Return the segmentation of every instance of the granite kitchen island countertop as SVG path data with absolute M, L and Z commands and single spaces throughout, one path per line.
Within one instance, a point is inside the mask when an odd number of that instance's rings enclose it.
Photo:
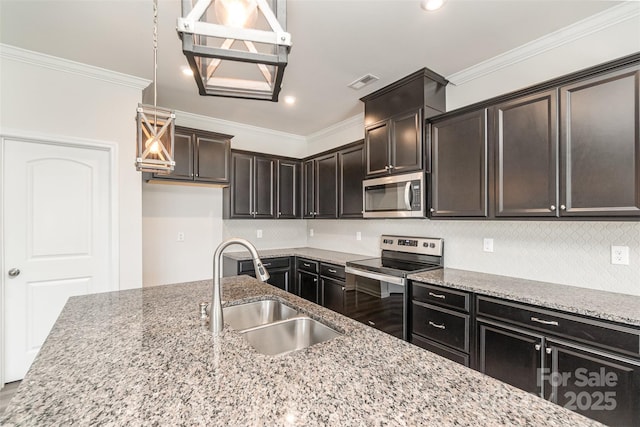
M 447 268 L 410 274 L 408 278 L 415 281 L 429 283 L 476 293 L 534 305 L 636 326 L 640 326 L 640 296 L 629 295 L 579 287 L 536 281 L 504 276 Z
M 278 299 L 343 332 L 343 336 L 305 349 L 275 357 L 258 354 L 240 334 L 228 327 L 215 339 L 198 317 L 198 302 L 210 300 L 211 282 L 204 281 L 76 297 L 70 298 L 6 412 L 0 418 L 1 425 L 165 425 L 274 426 L 297 425 L 370 426 L 533 425 L 560 426 L 599 425 L 593 421 L 479 373 L 247 276 L 224 278 L 223 298 L 228 304 L 270 298 Z

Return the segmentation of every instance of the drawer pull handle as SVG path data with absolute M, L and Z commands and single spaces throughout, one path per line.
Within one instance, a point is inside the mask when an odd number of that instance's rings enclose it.
M 373 322 L 369 320 L 368 323 L 370 326 L 375 326 L 375 322 Z
M 263 266 L 266 267 L 267 267 L 271 266 L 271 263 L 263 263 Z
M 531 317 L 531 321 L 543 324 L 548 325 L 558 326 L 559 325 L 557 321 L 553 321 L 543 320 L 536 317 Z
M 337 273 L 337 271 L 333 269 L 329 269 L 327 270 L 331 273 Z
M 429 292 L 428 295 L 433 297 L 442 299 L 446 299 L 446 296 L 441 294 L 437 294 L 432 292 Z
M 311 267 L 311 265 L 306 263 L 304 263 L 302 264 L 306 267 Z
M 446 329 L 446 326 L 443 324 L 435 324 L 434 322 L 430 321 L 429 320 L 428 324 L 433 327 L 440 329 Z

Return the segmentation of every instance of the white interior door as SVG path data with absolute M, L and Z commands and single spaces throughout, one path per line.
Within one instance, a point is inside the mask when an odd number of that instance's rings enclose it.
M 112 189 L 110 153 L 104 149 L 5 139 L 3 161 L 3 189 L 4 281 L 4 311 L 4 381 L 9 382 L 23 378 L 67 300 L 71 296 L 110 290 L 113 282 L 110 276 L 112 263 L 111 220 Z

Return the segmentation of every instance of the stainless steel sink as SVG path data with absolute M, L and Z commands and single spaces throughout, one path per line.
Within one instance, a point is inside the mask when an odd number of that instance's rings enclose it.
M 296 310 L 276 300 L 262 300 L 223 308 L 223 321 L 234 329 L 239 331 L 291 318 L 298 314 Z
M 290 319 L 254 328 L 242 332 L 245 337 L 252 346 L 259 352 L 266 355 L 278 355 L 305 348 L 334 338 L 342 334 L 325 325 L 308 317 L 297 317 Z

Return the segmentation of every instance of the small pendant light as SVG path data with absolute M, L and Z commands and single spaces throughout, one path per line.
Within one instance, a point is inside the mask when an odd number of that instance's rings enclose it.
M 175 164 L 174 157 L 174 130 L 175 113 L 170 110 L 157 107 L 157 70 L 158 2 L 153 0 L 154 14 L 154 76 L 153 80 L 154 100 L 154 106 L 138 104 L 137 113 L 137 145 L 136 168 L 139 171 L 161 174 L 170 174 L 174 169 Z

